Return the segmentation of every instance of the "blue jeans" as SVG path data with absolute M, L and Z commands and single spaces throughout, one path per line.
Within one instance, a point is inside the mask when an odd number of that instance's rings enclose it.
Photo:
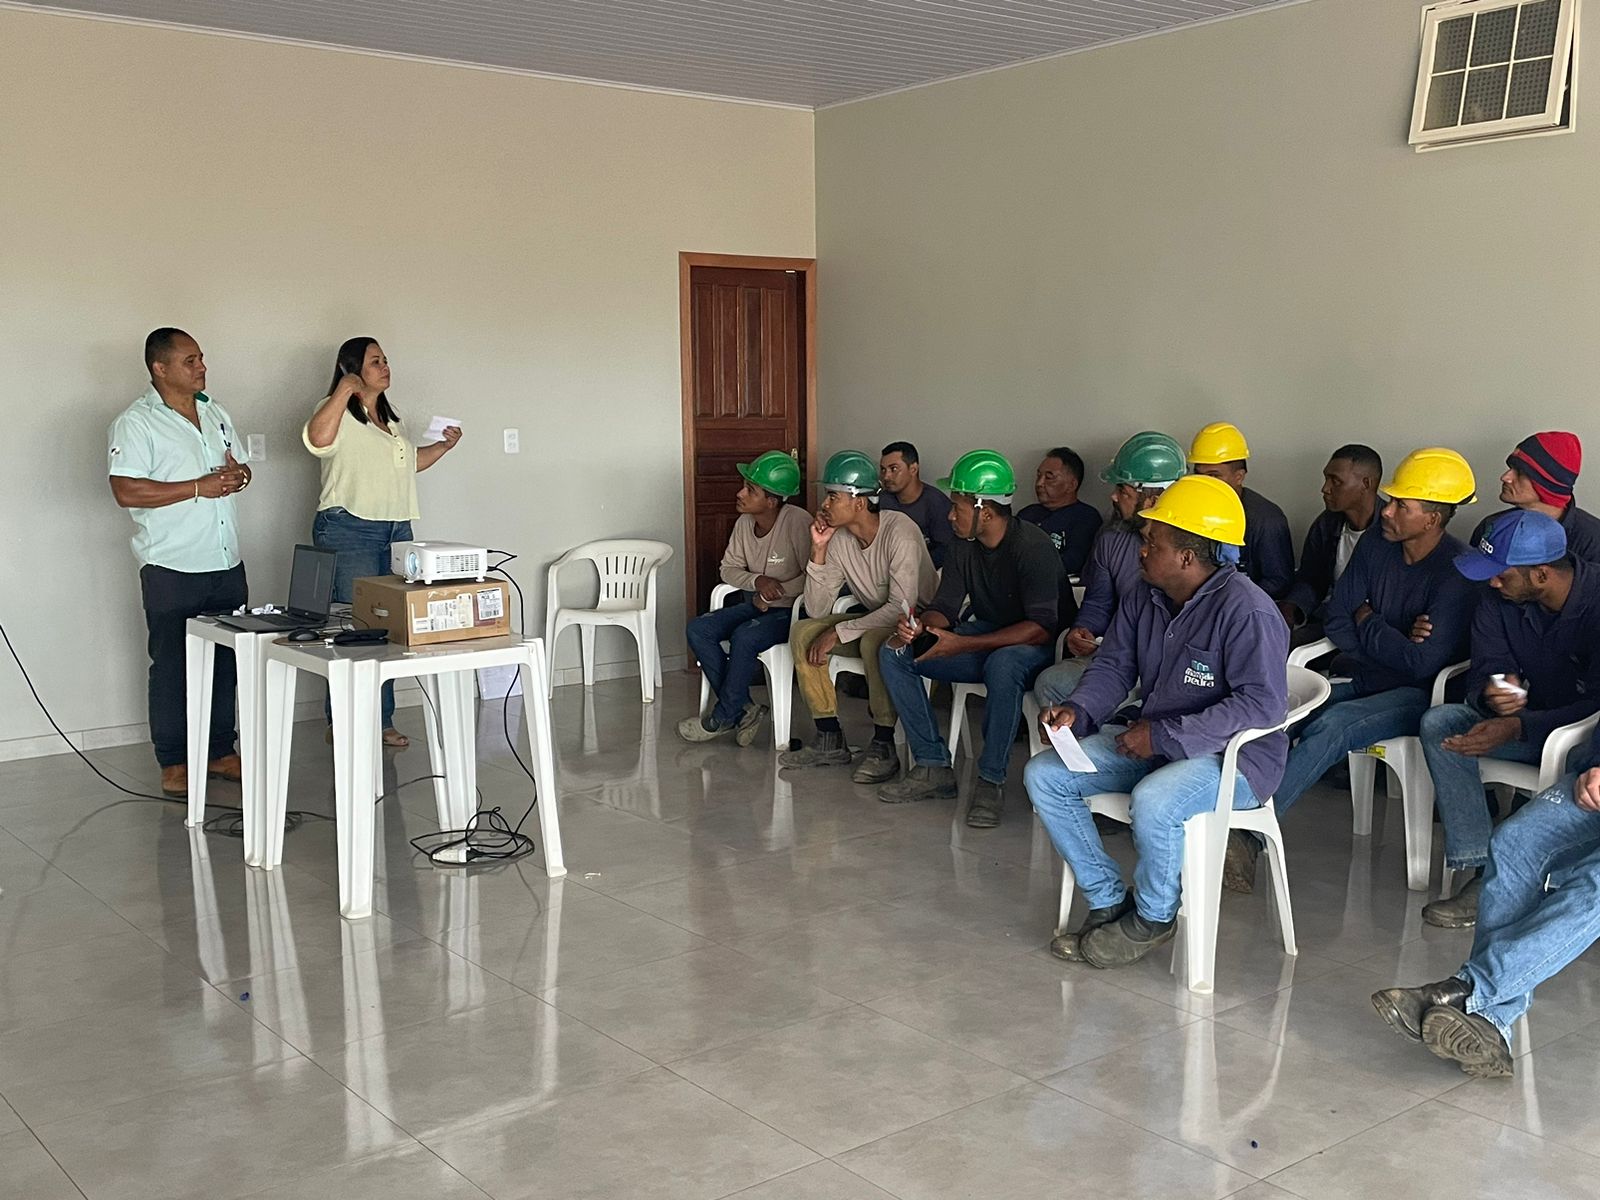
M 1571 775 L 1536 797 L 1499 827 L 1492 837 L 1471 956 L 1457 976 L 1472 982 L 1474 989 L 1466 1003 L 1467 1011 L 1481 1014 L 1494 1023 L 1510 1046 L 1512 1025 L 1527 1011 L 1535 987 L 1556 974 L 1600 938 L 1600 814 L 1576 807 L 1572 796 L 1577 775 Z
M 694 618 L 687 625 L 686 638 L 718 700 L 711 716 L 718 725 L 736 722 L 750 701 L 749 688 L 759 669 L 758 655 L 768 649 L 785 642 L 789 636 L 792 609 L 784 607 L 761 610 L 748 600 Z M 729 642 L 729 649 L 724 651 L 722 641 Z
M 1145 920 L 1164 922 L 1174 919 L 1179 909 L 1185 820 L 1215 808 L 1223 758 L 1218 754 L 1174 761 L 1132 759 L 1117 752 L 1114 732 L 1108 729 L 1082 740 L 1081 746 L 1098 769 L 1091 774 L 1069 771 L 1052 746 L 1031 758 L 1023 776 L 1031 802 L 1057 850 L 1069 864 L 1091 909 L 1119 905 L 1126 891 L 1119 865 L 1106 852 L 1086 800 L 1102 792 L 1132 792 L 1132 836 L 1138 855 L 1133 882 L 1136 907 Z M 1235 776 L 1234 809 L 1258 808 L 1260 804 L 1242 773 Z
M 1275 808 L 1280 820 L 1305 792 L 1348 753 L 1390 738 L 1417 734 L 1420 717 L 1429 707 L 1429 694 L 1420 688 L 1403 687 L 1358 697 L 1354 683 L 1334 683 L 1328 702 L 1300 729 L 1299 740 L 1290 751 L 1283 780 L 1274 795 Z
M 892 650 L 886 643 L 880 651 L 881 671 L 917 766 L 950 766 L 951 754 L 936 726 L 932 706 L 922 680 L 931 679 L 952 682 L 983 682 L 987 692 L 983 730 L 984 744 L 977 764 L 980 779 L 995 784 L 1004 784 L 1012 742 L 1020 720 L 1023 697 L 1035 678 L 1053 659 L 1052 645 L 1014 645 L 991 651 L 962 653 L 917 664 L 908 646 Z M 998 626 L 970 620 L 954 627 L 956 633 L 968 636 L 991 632 Z
M 1061 704 L 1073 693 L 1085 672 L 1092 663 L 1092 659 L 1069 657 L 1051 665 L 1039 675 L 1034 687 L 1034 697 L 1041 709 Z
M 353 581 L 358 578 L 392 574 L 390 563 L 390 546 L 395 542 L 412 540 L 411 522 L 372 521 L 357 517 L 343 509 L 336 507 L 317 511 L 312 528 L 313 545 L 336 551 L 333 601 L 350 604 L 353 599 Z M 384 729 L 394 728 L 394 683 L 388 682 L 382 687 L 382 725 Z M 331 715 L 331 707 L 324 706 L 326 711 Z
M 1437 706 L 1424 712 L 1420 725 L 1420 738 L 1434 786 L 1436 805 L 1445 832 L 1445 865 L 1453 870 L 1476 869 L 1487 862 L 1492 823 L 1479 770 L 1479 759 L 1445 749 L 1441 744 L 1446 739 L 1466 732 L 1487 717 L 1473 706 L 1464 703 Z M 1500 760 L 1538 764 L 1544 742 L 1513 741 L 1496 748 L 1486 756 Z

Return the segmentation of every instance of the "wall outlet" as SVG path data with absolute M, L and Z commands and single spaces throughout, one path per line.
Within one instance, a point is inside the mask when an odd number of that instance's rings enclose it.
M 249 459 L 253 462 L 266 461 L 267 454 L 266 438 L 264 434 L 249 434 L 246 440 L 246 448 Z
M 503 433 L 504 445 L 504 452 L 508 454 L 515 454 L 520 452 L 519 429 L 505 429 Z

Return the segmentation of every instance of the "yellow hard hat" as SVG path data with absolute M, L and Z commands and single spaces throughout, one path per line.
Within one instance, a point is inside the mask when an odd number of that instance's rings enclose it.
M 1456 505 L 1475 502 L 1475 481 L 1471 467 L 1459 452 L 1443 447 L 1426 447 L 1414 451 L 1405 457 L 1394 470 L 1391 480 L 1380 489 L 1384 494 L 1393 497 Z
M 1161 522 L 1214 541 L 1236 546 L 1243 546 L 1246 520 L 1240 496 L 1226 483 L 1210 476 L 1190 475 L 1179 479 L 1168 487 L 1154 506 L 1141 514 L 1145 520 Z
M 1195 435 L 1188 454 L 1190 464 L 1210 465 L 1249 459 L 1249 448 L 1243 434 L 1235 425 L 1224 422 L 1216 422 L 1206 426 Z

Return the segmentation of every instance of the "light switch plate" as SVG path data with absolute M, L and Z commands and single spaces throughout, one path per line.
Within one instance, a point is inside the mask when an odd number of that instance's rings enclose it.
M 266 438 L 264 434 L 249 434 L 247 438 L 246 449 L 250 460 L 254 462 L 266 461 L 267 457 Z
M 515 454 L 520 452 L 520 446 L 519 429 L 505 429 L 503 433 L 504 443 L 504 452 L 508 454 Z

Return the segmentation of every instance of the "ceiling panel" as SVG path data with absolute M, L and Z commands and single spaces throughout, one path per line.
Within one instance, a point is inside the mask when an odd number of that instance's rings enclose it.
M 1284 0 L 86 0 L 80 3 L 31 5 L 470 63 L 618 83 L 812 107 L 820 106 L 1274 5 Z

